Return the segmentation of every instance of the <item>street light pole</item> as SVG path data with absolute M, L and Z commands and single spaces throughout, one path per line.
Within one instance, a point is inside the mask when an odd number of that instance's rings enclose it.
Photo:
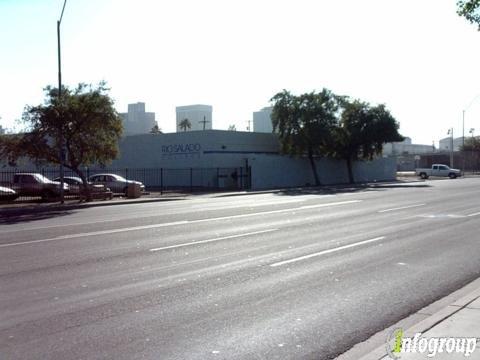
M 60 200 L 61 204 L 64 204 L 64 164 L 65 156 L 64 145 L 63 122 L 60 127 L 59 142 L 60 154 L 60 164 L 59 168 L 60 176 Z M 58 102 L 61 106 L 62 87 L 61 68 L 61 52 L 60 31 L 60 27 L 63 15 L 67 0 L 64 0 L 64 2 L 60 18 L 57 22 L 57 37 L 58 59 Z M 60 116 L 63 116 L 62 112 L 60 112 Z M 62 110 L 61 107 L 60 105 L 60 110 Z
M 469 132 L 471 135 L 471 146 L 470 169 L 473 173 L 474 171 L 474 164 L 473 166 L 474 160 L 473 162 L 474 154 L 474 133 L 475 129 L 473 128 L 472 127 L 469 131 Z
M 454 143 L 453 132 L 453 128 L 450 128 L 447 134 L 450 134 L 451 138 L 450 144 L 451 142 L 450 151 L 450 168 L 453 168 L 453 147 Z
M 462 113 L 462 171 L 463 177 L 465 174 L 465 152 L 464 147 L 465 149 L 465 110 L 463 110 Z

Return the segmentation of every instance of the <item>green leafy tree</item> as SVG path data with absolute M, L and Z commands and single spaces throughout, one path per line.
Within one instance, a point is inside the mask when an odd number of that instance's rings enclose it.
M 122 133 L 122 122 L 113 105 L 113 101 L 108 94 L 109 90 L 103 82 L 96 87 L 90 85 L 80 84 L 73 90 L 64 87 L 60 100 L 57 88 L 49 87 L 45 88 L 46 96 L 44 104 L 36 106 L 27 106 L 23 114 L 22 121 L 27 128 L 24 133 L 2 137 L 0 145 L 0 154 L 7 158 L 11 164 L 21 157 L 28 157 L 37 163 L 60 164 L 74 171 L 83 180 L 85 193 L 90 200 L 90 194 L 85 173 L 81 169 L 94 164 L 105 165 L 118 156 L 118 141 Z M 65 156 L 61 156 L 61 146 L 62 140 L 64 144 Z
M 186 129 L 191 129 L 191 122 L 186 118 L 179 123 L 179 128 L 183 130 L 185 132 L 188 130 Z
M 338 124 L 333 130 L 331 139 L 328 149 L 329 155 L 335 158 L 345 160 L 347 167 L 349 180 L 350 184 L 355 182 L 352 166 L 354 161 L 361 160 L 371 160 L 376 156 L 382 153 L 384 144 L 390 142 L 403 141 L 404 139 L 398 132 L 399 125 L 384 105 L 372 106 L 370 104 L 357 100 L 351 101 L 347 98 L 342 99 L 341 113 Z
M 465 144 L 461 146 L 461 151 L 464 152 L 464 157 L 466 153 L 470 154 L 470 165 L 472 169 L 474 168 L 479 169 L 480 161 L 480 139 L 479 137 L 475 137 L 471 136 L 473 137 L 467 138 L 465 140 Z
M 473 137 L 467 138 L 465 139 L 465 143 L 461 148 L 462 151 L 467 151 L 480 152 L 480 138 L 471 136 Z
M 296 97 L 286 90 L 277 94 L 271 99 L 273 106 L 271 118 L 274 132 L 278 133 L 283 153 L 299 156 L 307 156 L 310 162 L 316 185 L 320 185 L 320 181 L 318 175 L 315 162 L 315 157 L 322 156 L 326 151 L 326 147 L 333 128 L 336 122 L 336 113 L 338 109 L 338 97 L 334 95 L 331 91 L 324 89 L 318 93 L 313 92 L 304 94 Z
M 465 17 L 467 20 L 473 24 L 478 24 L 478 29 L 480 32 L 480 0 L 469 0 L 467 1 L 457 1 L 457 11 L 458 15 Z

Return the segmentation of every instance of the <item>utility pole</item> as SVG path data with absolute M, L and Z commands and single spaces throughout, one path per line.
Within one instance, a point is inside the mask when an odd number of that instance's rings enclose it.
M 62 103 L 62 88 L 61 65 L 61 52 L 60 31 L 60 27 L 63 15 L 67 0 L 65 0 L 63 6 L 60 18 L 57 22 L 57 35 L 58 57 L 58 102 L 61 110 L 62 110 L 61 101 Z M 60 127 L 59 141 L 60 161 L 59 171 L 60 173 L 60 200 L 61 204 L 64 204 L 64 166 L 63 164 L 65 160 L 64 140 L 63 127 L 63 121 Z M 61 118 L 63 115 L 62 111 L 60 111 Z
M 203 130 L 206 130 L 206 123 L 207 123 L 211 122 L 206 120 L 206 116 L 205 115 L 203 121 L 200 121 L 198 122 L 203 124 Z

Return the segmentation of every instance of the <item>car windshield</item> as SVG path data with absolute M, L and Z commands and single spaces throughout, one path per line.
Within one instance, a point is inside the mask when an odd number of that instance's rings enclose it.
M 112 174 L 111 176 L 115 178 L 116 181 L 126 182 L 128 180 L 124 178 L 123 177 L 118 175 Z
M 75 183 L 82 184 L 83 182 L 81 178 L 75 177 L 71 177 L 64 180 L 67 181 L 70 183 L 75 184 Z
M 72 184 L 81 184 L 84 182 L 80 179 L 82 178 L 74 177 L 65 177 L 64 180 L 65 183 Z M 60 178 L 58 177 L 54 179 L 53 180 L 53 181 L 60 182 Z
M 40 182 L 47 183 L 53 182 L 51 180 L 40 174 L 36 174 L 32 175 Z

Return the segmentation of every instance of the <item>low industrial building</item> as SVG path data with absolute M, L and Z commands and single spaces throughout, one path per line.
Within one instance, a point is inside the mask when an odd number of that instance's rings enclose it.
M 315 183 L 310 164 L 307 158 L 300 158 L 280 154 L 280 141 L 276 134 L 215 130 L 206 130 L 163 134 L 152 134 L 129 136 L 122 139 L 120 143 L 120 157 L 112 163 L 111 168 L 124 169 L 162 169 L 162 185 L 177 186 L 241 188 L 262 189 L 311 185 Z M 357 182 L 392 180 L 396 177 L 396 160 L 381 157 L 373 161 L 359 161 L 354 163 L 354 175 Z M 316 159 L 319 178 L 322 184 L 348 183 L 348 174 L 345 162 L 326 158 Z M 147 170 L 142 174 L 146 187 L 158 184 L 158 174 L 152 174 L 149 178 Z
M 142 181 L 148 189 L 172 189 L 177 188 L 194 189 L 250 189 L 254 190 L 315 185 L 311 165 L 307 157 L 295 157 L 281 154 L 279 140 L 276 134 L 217 130 L 201 130 L 166 134 L 156 133 L 143 134 L 121 137 L 119 144 L 120 156 L 105 168 L 94 166 L 82 169 L 88 176 L 97 173 L 115 173 L 130 179 Z M 396 161 L 394 157 L 380 157 L 372 161 L 358 161 L 353 164 L 355 182 L 388 181 L 396 179 Z M 322 185 L 348 183 L 348 173 L 345 161 L 334 160 L 329 158 L 316 158 L 317 172 Z M 2 165 L 6 177 L 11 176 L 16 170 L 40 172 L 50 178 L 59 176 L 57 166 L 36 167 L 32 162 L 24 161 L 19 168 L 11 168 L 6 164 Z M 66 175 L 74 175 L 67 171 Z
M 396 142 L 390 143 L 385 144 L 383 148 L 383 154 L 391 156 L 400 155 L 406 155 L 411 154 L 415 155 L 420 154 L 429 154 L 436 151 L 434 145 L 412 144 L 412 138 L 406 137 L 404 141 L 400 142 Z
M 461 148 L 464 142 L 464 138 L 462 137 L 453 138 L 451 137 L 446 137 L 448 138 L 444 138 L 439 141 L 439 150 L 442 151 L 446 151 L 450 152 L 453 148 L 453 151 L 460 151 Z

